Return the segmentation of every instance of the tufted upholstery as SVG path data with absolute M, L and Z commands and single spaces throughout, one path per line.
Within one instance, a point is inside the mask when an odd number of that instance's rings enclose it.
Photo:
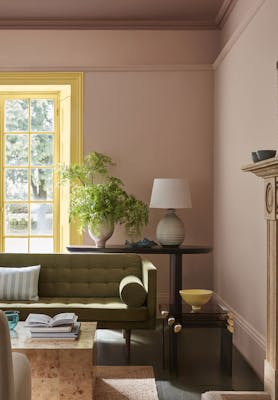
M 138 255 L 130 254 L 121 254 L 117 255 L 109 254 L 47 254 L 40 255 L 36 254 L 17 254 L 13 256 L 6 254 L 0 254 L 0 266 L 23 266 L 41 264 L 41 269 L 39 283 L 39 297 L 119 297 L 119 284 L 123 277 L 127 275 L 135 275 L 142 280 L 142 272 L 141 259 Z
M 52 254 L 14 254 L 0 253 L 0 266 L 7 267 L 18 267 L 41 264 L 41 270 L 39 280 L 39 302 L 25 301 L 0 301 L 0 309 L 15 309 L 20 311 L 20 320 L 25 319 L 30 312 L 43 313 L 54 315 L 60 312 L 72 311 L 77 313 L 81 321 L 98 321 L 98 327 L 111 327 L 127 329 L 134 328 L 145 328 L 154 327 L 156 314 L 156 269 L 150 262 L 141 259 L 140 255 L 132 254 L 90 254 L 86 253 Z M 129 307 L 121 301 L 119 294 L 119 285 L 122 278 L 128 275 L 134 275 L 141 279 L 148 294 L 146 304 L 140 307 Z

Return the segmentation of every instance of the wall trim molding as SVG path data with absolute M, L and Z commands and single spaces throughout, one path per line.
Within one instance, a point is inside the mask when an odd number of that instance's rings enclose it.
M 9 18 L 1 19 L 0 17 L 0 30 L 24 30 L 28 29 L 33 30 L 214 30 L 219 28 L 213 19 L 209 20 L 195 20 L 175 19 L 163 20 L 155 19 L 151 20 L 147 19 L 95 19 L 91 18 L 77 19 L 73 18 L 71 19 L 61 18 L 57 19 L 41 18 L 28 19 L 28 18 Z
M 240 37 L 251 21 L 253 20 L 257 13 L 265 2 L 267 0 L 256 0 L 258 1 L 254 1 L 254 3 L 252 7 L 249 11 L 247 16 L 245 19 L 234 32 L 217 57 L 213 64 L 213 69 L 217 69 L 218 67 L 229 53 Z
M 0 29 L 35 29 L 39 30 L 44 29 L 67 30 L 65 29 L 77 30 L 88 29 L 93 30 L 97 29 L 108 30 L 106 29 L 121 30 L 215 30 L 220 28 L 223 20 L 227 19 L 233 5 L 237 0 L 225 0 L 223 4 L 215 17 L 198 19 L 183 19 L 175 18 L 171 19 L 161 18 L 155 18 L 151 19 L 147 18 L 105 18 L 101 19 L 87 17 L 89 18 L 49 18 L 45 17 L 37 18 L 0 18 Z
M 216 17 L 215 22 L 217 26 L 217 27 L 221 29 L 227 20 L 238 0 L 224 0 L 224 1 Z
M 247 320 L 232 307 L 221 298 L 218 294 L 214 293 L 214 296 L 216 300 L 219 304 L 225 308 L 227 308 L 233 314 L 235 325 L 239 326 L 245 333 L 247 335 L 264 351 L 266 350 L 266 338 L 254 328 L 254 326 L 250 324 Z
M 66 72 L 130 72 L 146 72 L 189 71 L 213 71 L 213 68 L 211 64 L 164 64 L 157 64 L 153 65 L 122 65 L 100 66 L 53 66 L 44 67 L 38 66 L 0 66 L 0 72 L 61 72 L 59 71 Z

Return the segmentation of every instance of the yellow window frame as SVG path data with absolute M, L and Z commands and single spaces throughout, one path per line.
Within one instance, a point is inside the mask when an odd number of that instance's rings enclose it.
M 60 191 L 58 185 L 58 178 L 55 166 L 60 162 L 59 157 L 60 153 L 59 120 L 59 92 L 22 92 L 18 93 L 10 92 L 2 92 L 0 95 L 0 106 L 1 110 L 5 111 L 5 100 L 20 99 L 27 99 L 29 104 L 28 115 L 28 130 L 24 132 L 13 131 L 5 132 L 4 122 L 5 118 L 1 118 L 1 147 L 2 153 L 0 165 L 3 174 L 5 167 L 5 146 L 3 142 L 4 134 L 24 134 L 31 135 L 30 118 L 30 99 L 54 99 L 54 132 L 32 132 L 32 134 L 54 134 L 54 161 L 52 166 L 53 172 L 53 200 L 44 201 L 44 203 L 48 203 L 53 205 L 53 235 L 31 235 L 29 226 L 28 235 L 18 235 L 14 236 L 10 235 L 4 235 L 3 229 L 4 221 L 1 225 L 2 235 L 1 233 L 2 243 L 1 248 L 4 249 L 4 244 L 5 238 L 11 237 L 14 238 L 24 238 L 28 239 L 28 250 L 30 253 L 30 239 L 38 237 L 43 238 L 53 238 L 53 246 L 54 252 L 60 251 L 60 237 L 59 233 L 60 225 L 60 210 L 59 203 Z M 30 203 L 42 203 L 38 201 L 30 200 L 30 192 L 27 201 L 6 201 L 4 195 L 5 191 L 5 182 L 3 182 L 3 198 L 2 202 L 5 209 L 5 203 L 13 204 L 11 203 L 18 204 L 20 203 L 28 205 L 29 222 L 31 220 L 30 215 Z M 28 166 L 24 166 L 28 171 L 28 185 L 30 185 L 30 174 L 31 170 L 30 159 L 30 147 L 28 144 Z M 9 169 L 16 169 L 22 167 L 12 166 L 8 166 Z M 46 167 L 40 166 L 40 170 Z
M 60 92 L 60 98 L 67 100 L 70 108 L 68 115 L 67 130 L 60 130 L 60 161 L 68 163 L 80 163 L 83 159 L 83 110 L 84 106 L 83 99 L 83 72 L 0 72 L 0 93 L 11 88 L 18 93 L 27 89 L 29 91 L 31 87 L 36 88 L 40 87 L 45 94 L 46 89 Z M 67 244 L 81 244 L 83 239 L 77 228 L 74 224 L 69 225 L 68 221 L 69 201 L 69 189 L 64 187 L 59 187 L 60 207 L 59 230 L 58 234 L 60 243 L 54 251 L 64 252 Z M 0 190 L 1 217 L 2 221 L 1 225 L 3 226 L 3 194 Z M 2 240 L 3 234 L 2 228 L 0 228 L 0 246 L 4 245 Z M 3 175 L 1 172 L 0 177 L 0 187 L 3 188 Z M 61 111 L 60 120 L 60 126 L 64 125 L 61 120 Z M 1 121 L 4 116 L 0 114 Z M 3 251 L 3 246 L 0 250 Z

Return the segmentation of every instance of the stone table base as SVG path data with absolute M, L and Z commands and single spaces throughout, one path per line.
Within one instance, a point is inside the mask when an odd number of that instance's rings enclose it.
M 63 340 L 31 339 L 29 330 L 20 325 L 17 331 L 17 338 L 12 338 L 12 348 L 26 355 L 30 362 L 32 370 L 32 398 L 38 400 L 93 400 L 93 394 L 94 381 L 93 370 L 93 343 L 96 326 L 96 323 L 81 323 L 81 331 L 79 340 Z

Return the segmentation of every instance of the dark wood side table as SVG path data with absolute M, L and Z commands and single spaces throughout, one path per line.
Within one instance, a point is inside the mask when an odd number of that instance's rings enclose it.
M 169 303 L 171 306 L 170 313 L 175 316 L 181 315 L 182 309 L 182 301 L 179 292 L 182 287 L 182 258 L 183 254 L 203 254 L 208 253 L 213 249 L 209 246 L 204 246 L 192 245 L 176 247 L 162 247 L 158 246 L 150 248 L 140 248 L 142 247 L 130 248 L 125 246 L 117 245 L 110 246 L 103 248 L 97 248 L 93 246 L 85 245 L 70 245 L 66 247 L 69 252 L 104 253 L 126 253 L 149 254 L 165 254 L 170 256 L 170 272 Z
M 164 304 L 160 306 L 160 312 L 163 319 L 163 364 L 165 357 L 165 329 L 168 324 L 169 326 L 169 365 L 170 371 L 177 372 L 178 367 L 177 358 L 177 336 L 175 333 L 175 328 L 179 328 L 178 332 L 183 328 L 220 328 L 221 330 L 220 350 L 221 362 L 222 367 L 228 374 L 232 374 L 232 358 L 233 338 L 234 326 L 233 315 L 228 309 L 224 308 L 213 298 L 208 303 L 202 306 L 201 310 L 193 312 L 191 306 L 185 303 L 182 304 L 182 314 L 173 316 L 169 310 L 170 308 L 168 305 Z
M 191 245 L 176 247 L 164 247 L 156 246 L 151 248 L 135 247 L 137 248 L 118 245 L 109 246 L 104 248 L 97 248 L 93 246 L 85 245 L 69 245 L 66 249 L 70 252 L 75 252 L 80 253 L 84 252 L 89 253 L 126 253 L 149 254 L 162 254 L 169 255 L 170 261 L 169 292 L 169 312 L 177 322 L 182 323 L 182 301 L 179 292 L 182 287 L 182 256 L 188 254 L 205 254 L 211 252 L 212 247 L 208 246 Z M 169 329 L 169 347 L 170 361 L 169 366 L 170 370 L 176 370 L 177 362 L 177 336 L 173 329 Z M 164 335 L 163 337 L 163 353 L 164 351 Z M 163 357 L 163 363 L 164 361 L 164 355 Z

